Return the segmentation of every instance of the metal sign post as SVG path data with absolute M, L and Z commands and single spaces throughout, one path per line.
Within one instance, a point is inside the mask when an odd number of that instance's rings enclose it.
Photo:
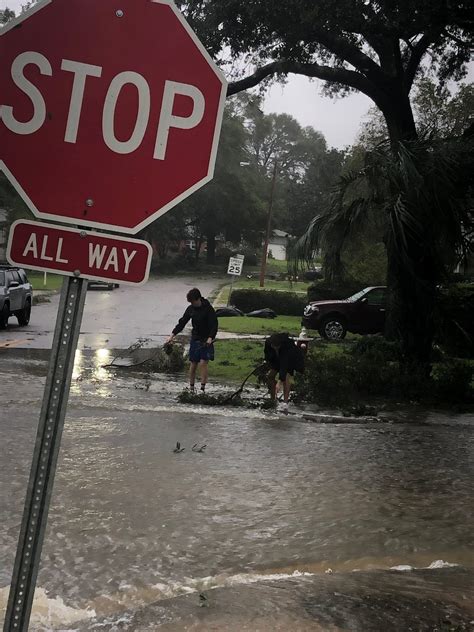
M 28 628 L 45 531 L 65 416 L 75 356 L 87 290 L 87 279 L 67 277 L 63 283 L 49 366 L 26 497 L 4 626 L 4 632 L 26 632 Z

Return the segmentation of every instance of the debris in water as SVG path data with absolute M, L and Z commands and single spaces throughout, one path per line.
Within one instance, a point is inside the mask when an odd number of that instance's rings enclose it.
M 214 396 L 205 393 L 196 394 L 187 390 L 185 390 L 177 396 L 180 403 L 190 403 L 195 405 L 218 406 L 245 406 L 245 404 L 239 396 L 229 401 L 229 395 L 221 394 Z
M 193 452 L 197 452 L 201 453 L 205 451 L 205 449 L 207 446 L 207 444 L 202 445 L 201 447 L 197 448 L 198 444 L 197 443 L 193 445 L 192 450 Z
M 199 606 L 202 607 L 208 607 L 208 601 L 207 597 L 203 593 L 199 593 Z
M 180 453 L 185 451 L 185 447 L 181 448 L 181 445 L 179 441 L 178 443 L 177 441 L 176 446 L 173 451 L 175 453 Z

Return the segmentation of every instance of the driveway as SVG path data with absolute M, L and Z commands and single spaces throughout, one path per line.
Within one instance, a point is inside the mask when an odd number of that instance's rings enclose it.
M 155 346 L 162 343 L 164 338 L 170 335 L 172 329 L 187 306 L 186 292 L 197 285 L 205 297 L 217 288 L 222 279 L 210 278 L 173 277 L 150 280 L 146 285 L 138 287 L 122 286 L 112 291 L 100 290 L 89 291 L 87 295 L 78 348 L 87 349 L 109 348 L 114 349 L 126 349 L 139 338 L 150 338 L 149 346 Z M 30 326 L 20 327 L 14 317 L 10 318 L 8 330 L 0 332 L 0 348 L 51 348 L 59 301 L 59 294 L 52 296 L 51 302 L 33 306 Z

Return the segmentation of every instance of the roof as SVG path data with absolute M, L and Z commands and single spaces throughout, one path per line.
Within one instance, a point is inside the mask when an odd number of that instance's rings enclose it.
M 278 229 L 274 229 L 272 232 L 273 236 L 277 237 L 281 237 L 290 238 L 293 236 L 288 233 L 284 231 L 282 231 Z

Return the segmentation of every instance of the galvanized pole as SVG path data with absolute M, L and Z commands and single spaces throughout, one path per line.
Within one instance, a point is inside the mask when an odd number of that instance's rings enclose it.
M 26 632 L 28 628 L 45 531 L 65 416 L 71 379 L 87 289 L 87 279 L 66 277 L 63 283 L 49 366 L 26 497 L 4 626 L 4 632 Z
M 231 284 L 227 301 L 227 305 L 228 307 L 231 299 L 231 298 L 233 290 L 234 276 L 235 275 L 231 275 Z

